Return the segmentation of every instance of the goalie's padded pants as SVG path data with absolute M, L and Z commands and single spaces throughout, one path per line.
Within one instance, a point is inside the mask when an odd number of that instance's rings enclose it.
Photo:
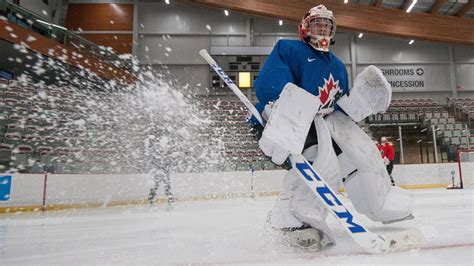
M 375 221 L 389 221 L 406 217 L 412 212 L 412 196 L 404 190 L 390 185 L 388 175 L 380 155 L 373 142 L 351 119 L 341 112 L 334 112 L 326 117 L 326 122 L 332 137 L 341 149 L 343 153 L 336 157 L 334 150 L 328 154 L 318 154 L 318 158 L 313 166 L 333 189 L 337 191 L 341 178 L 349 176 L 345 184 L 345 188 L 357 211 L 364 214 Z M 324 232 L 326 241 L 333 243 L 334 239 L 325 221 L 328 213 L 322 204 L 304 183 L 294 170 L 290 170 L 284 177 L 281 194 L 270 214 L 270 223 L 275 228 L 285 228 L 300 227 L 305 223 Z M 326 163 L 317 164 L 321 156 L 329 158 Z

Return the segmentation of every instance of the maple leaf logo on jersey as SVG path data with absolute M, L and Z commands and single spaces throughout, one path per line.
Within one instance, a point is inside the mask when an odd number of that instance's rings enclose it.
M 339 97 L 342 96 L 342 90 L 339 86 L 339 81 L 337 80 L 335 81 L 331 73 L 328 79 L 323 78 L 325 83 L 323 87 L 318 86 L 319 92 L 319 96 L 321 103 L 321 107 L 320 109 L 332 108 Z
M 329 45 L 328 41 L 324 38 L 325 39 L 323 39 L 320 41 L 319 42 L 320 47 L 323 48 L 327 48 Z

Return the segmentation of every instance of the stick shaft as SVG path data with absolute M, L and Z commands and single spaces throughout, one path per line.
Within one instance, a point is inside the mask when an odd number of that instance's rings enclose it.
M 203 58 L 213 69 L 222 79 L 227 85 L 244 104 L 251 112 L 262 125 L 264 125 L 263 119 L 258 111 L 255 107 L 242 92 L 228 76 L 216 62 L 210 55 L 207 50 L 203 49 L 199 51 L 199 53 Z

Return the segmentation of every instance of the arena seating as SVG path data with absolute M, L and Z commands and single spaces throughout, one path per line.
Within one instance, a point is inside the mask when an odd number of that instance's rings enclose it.
M 79 157 L 77 148 L 82 146 L 86 132 L 67 122 L 79 118 L 72 108 L 85 100 L 66 88 L 60 88 L 53 86 L 43 86 L 0 79 L 0 163 L 3 168 L 0 171 L 31 173 L 42 173 L 46 170 L 57 173 L 69 173 L 80 172 L 85 169 L 90 172 L 107 171 L 103 168 L 99 169 L 94 168 L 94 163 L 101 164 L 101 162 L 88 162 L 85 166 Z M 204 109 L 209 110 L 214 129 L 213 134 L 219 134 L 224 142 L 227 165 L 225 170 L 272 169 L 276 167 L 260 151 L 250 127 L 246 121 L 248 112 L 244 105 L 236 99 L 228 100 L 220 100 L 216 98 L 205 98 L 201 101 Z M 99 149 L 89 148 L 88 152 L 92 154 L 106 154 L 107 150 L 103 148 Z M 100 156 L 95 156 L 94 160 L 99 160 Z M 105 121 L 103 126 L 107 126 Z
M 437 112 L 442 113 L 447 116 L 447 110 L 445 114 L 443 107 L 438 104 L 431 99 L 393 99 L 386 113 L 382 114 L 378 114 L 369 116 L 367 120 L 368 123 L 386 123 L 409 122 L 420 122 L 425 115 L 429 113 Z
M 386 113 L 382 114 L 372 115 L 367 119 L 368 123 L 416 123 L 428 127 L 428 133 L 431 132 L 431 126 L 434 124 L 437 138 L 440 144 L 446 146 L 453 144 L 460 148 L 467 148 L 470 143 L 474 143 L 474 137 L 471 137 L 470 131 L 465 129 L 465 125 L 458 121 L 456 117 L 450 114 L 448 109 L 449 105 L 453 106 L 459 110 L 458 112 L 465 112 L 468 116 L 471 104 L 474 108 L 474 100 L 465 98 L 461 99 L 450 99 L 447 106 L 439 104 L 432 99 L 393 99 Z
M 64 95 L 63 91 L 53 86 L 43 86 L 22 82 L 0 79 L 0 164 L 4 168 L 0 171 L 14 171 L 29 173 L 42 173 L 46 168 L 55 169 L 64 161 L 65 151 L 68 142 L 79 137 L 79 132 L 75 131 L 68 132 L 64 126 L 67 121 L 66 117 L 73 115 L 68 107 L 74 104 L 67 105 L 65 101 L 74 102 L 75 98 L 70 95 Z
M 474 119 L 474 98 L 454 98 L 448 97 L 448 106 L 454 110 L 455 115 L 463 115 L 467 116 L 468 124 L 470 124 L 471 120 Z
M 76 156 L 79 147 L 84 143 L 86 132 L 68 122 L 73 118 L 78 119 L 78 115 L 72 108 L 85 100 L 66 89 L 53 86 L 48 87 L 0 79 L 0 164 L 4 172 L 9 170 L 30 173 L 41 173 L 45 170 L 61 173 L 72 173 L 80 171 L 88 166 L 81 165 L 82 160 Z M 227 162 L 225 170 L 272 169 L 278 168 L 260 151 L 251 128 L 247 122 L 248 110 L 238 99 L 230 97 L 223 99 L 208 96 L 200 99 L 203 108 L 209 111 L 214 131 L 209 134 L 217 134 L 222 137 Z M 436 135 L 443 145 L 456 145 L 462 148 L 467 147 L 467 143 L 474 143 L 474 139 L 465 129 L 463 124 L 458 122 L 455 117 L 451 116 L 446 107 L 437 103 L 431 99 L 394 99 L 386 113 L 369 116 L 367 120 L 368 124 L 387 123 L 415 123 L 426 126 L 430 129 L 431 125 L 435 125 Z M 461 112 L 467 112 L 473 102 L 469 99 L 454 99 L 449 102 Z M 98 154 L 107 154 L 107 150 L 103 148 L 94 152 Z M 96 171 L 107 171 L 102 168 Z M 105 121 L 103 127 L 107 126 Z
M 278 167 L 271 162 L 259 149 L 255 136 L 250 126 L 247 122 L 249 112 L 245 106 L 237 99 L 225 100 L 221 100 L 217 98 L 203 98 L 203 107 L 210 110 L 211 118 L 213 125 L 218 132 L 222 132 L 224 143 L 226 156 L 229 162 L 230 170 L 266 169 L 274 169 Z

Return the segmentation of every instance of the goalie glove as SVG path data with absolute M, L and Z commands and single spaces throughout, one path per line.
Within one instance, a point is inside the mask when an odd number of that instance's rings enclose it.
M 273 104 L 265 108 L 265 111 L 270 113 L 268 118 L 267 123 L 259 143 L 261 150 L 268 156 L 272 157 L 272 161 L 279 165 L 283 164 L 290 153 L 295 154 L 301 154 L 303 149 L 305 140 L 312 122 L 320 106 L 320 102 L 319 98 L 292 83 L 287 83 L 283 89 L 278 100 Z
M 371 114 L 384 113 L 387 109 L 390 103 L 392 94 L 392 88 L 384 76 L 380 69 L 372 65 L 370 65 L 364 69 L 361 73 L 357 75 L 352 88 L 350 89 L 349 94 L 341 97 L 337 102 L 338 106 L 342 108 L 346 114 L 350 116 L 355 122 L 359 122 Z

